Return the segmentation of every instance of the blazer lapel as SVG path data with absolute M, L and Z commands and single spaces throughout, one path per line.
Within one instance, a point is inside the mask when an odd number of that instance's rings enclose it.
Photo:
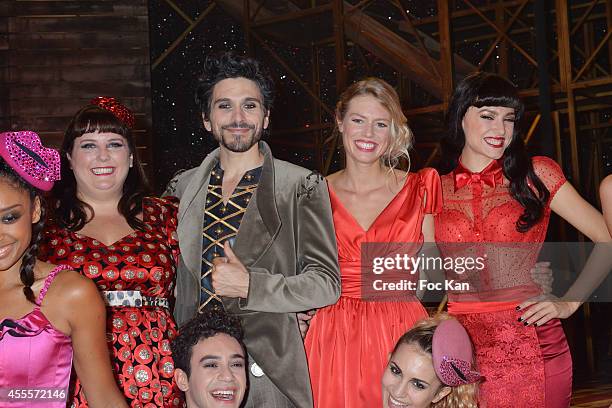
M 261 257 L 272 243 L 281 228 L 281 221 L 276 204 L 274 177 L 274 164 L 272 154 L 266 142 L 260 142 L 260 149 L 264 155 L 264 161 L 260 181 L 252 199 L 242 219 L 237 237 L 233 247 L 235 252 L 245 266 L 251 266 Z

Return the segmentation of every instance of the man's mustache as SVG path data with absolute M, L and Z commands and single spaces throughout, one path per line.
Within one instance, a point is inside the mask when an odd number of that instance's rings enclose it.
M 223 131 L 229 128 L 235 129 L 238 128 L 247 129 L 251 129 L 251 130 L 255 129 L 255 125 L 247 123 L 248 122 L 235 122 L 222 126 Z

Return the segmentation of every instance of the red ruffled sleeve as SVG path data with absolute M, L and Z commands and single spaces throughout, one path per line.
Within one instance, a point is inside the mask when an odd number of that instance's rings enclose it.
M 419 180 L 420 194 L 421 198 L 425 200 L 424 211 L 427 214 L 437 215 L 442 209 L 443 202 L 442 201 L 442 193 L 440 177 L 437 171 L 432 168 L 424 168 L 418 172 Z

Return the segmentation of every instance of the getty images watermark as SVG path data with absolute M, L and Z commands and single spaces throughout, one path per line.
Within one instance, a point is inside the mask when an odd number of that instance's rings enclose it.
M 409 274 L 411 278 L 401 278 L 397 281 L 389 281 L 381 277 L 372 281 L 372 288 L 376 291 L 407 291 L 440 290 L 467 291 L 471 290 L 470 282 L 461 281 L 456 279 L 444 279 L 440 281 L 425 279 L 415 279 L 415 275 L 421 276 L 421 272 L 432 271 L 454 271 L 458 276 L 467 272 L 480 271 L 484 270 L 486 258 L 482 256 L 470 257 L 472 256 L 444 257 L 436 255 L 426 255 L 423 251 L 418 254 L 414 255 L 396 253 L 390 256 L 377 256 L 372 259 L 372 274 L 381 275 L 387 271 L 387 276 L 391 275 L 395 276 L 399 274 L 403 276 Z
M 489 243 L 485 242 L 469 243 L 394 243 L 362 243 L 361 270 L 361 299 L 375 301 L 413 301 L 427 292 L 427 301 L 440 301 L 446 294 L 454 301 L 521 301 L 540 295 L 563 297 L 564 300 L 596 301 L 612 301 L 612 283 L 608 277 L 612 266 L 612 244 L 598 244 L 574 242 L 556 243 Z M 542 266 L 536 262 L 546 262 Z

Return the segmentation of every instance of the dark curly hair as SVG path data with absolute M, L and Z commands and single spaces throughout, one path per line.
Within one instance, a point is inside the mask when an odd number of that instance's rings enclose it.
M 179 335 L 172 341 L 171 348 L 175 367 L 182 370 L 189 376 L 191 372 L 190 361 L 193 347 L 199 342 L 220 333 L 224 333 L 236 339 L 241 346 L 246 355 L 246 349 L 243 342 L 243 332 L 238 318 L 229 315 L 223 310 L 217 308 L 213 308 L 203 312 L 183 325 L 179 331 Z
M 446 117 L 447 127 L 447 133 L 441 142 L 442 156 L 438 169 L 441 174 L 447 174 L 457 167 L 459 158 L 465 144 L 465 136 L 462 126 L 462 120 L 469 107 L 500 106 L 515 109 L 516 124 L 511 142 L 505 150 L 502 159 L 502 166 L 504 175 L 510 182 L 510 189 L 512 197 L 520 203 L 524 210 L 516 222 L 516 229 L 520 232 L 526 232 L 540 220 L 544 212 L 544 207 L 551 194 L 535 173 L 532 162 L 526 151 L 521 133 L 519 124 L 524 112 L 524 104 L 520 99 L 516 87 L 510 82 L 499 75 L 483 72 L 477 72 L 466 77 L 456 86 L 450 101 Z M 535 193 L 529 186 L 529 181 L 533 186 Z
M 61 180 L 56 183 L 52 191 L 54 202 L 52 206 L 54 217 L 53 221 L 63 228 L 75 231 L 82 229 L 89 220 L 87 217 L 86 208 L 93 214 L 93 208 L 78 198 L 76 180 L 67 157 L 73 150 L 75 139 L 89 132 L 115 133 L 124 137 L 126 141 L 133 158 L 133 165 L 129 170 L 128 174 L 123 186 L 123 194 L 118 204 L 119 213 L 123 215 L 130 226 L 134 229 L 145 231 L 145 224 L 137 218 L 142 210 L 142 200 L 151 191 L 137 153 L 131 130 L 112 113 L 95 105 L 87 105 L 77 112 L 66 129 L 60 151 L 61 161 Z
M 30 244 L 23 256 L 20 271 L 20 279 L 24 286 L 23 291 L 28 301 L 35 303 L 35 297 L 31 287 L 35 280 L 34 273 L 34 268 L 37 258 L 39 245 L 42 239 L 45 217 L 45 208 L 41 191 L 28 183 L 19 175 L 13 169 L 4 159 L 0 157 L 0 179 L 12 186 L 28 193 L 33 207 L 36 198 L 40 201 L 41 210 L 40 219 L 37 223 L 32 226 L 32 234 Z
M 236 55 L 230 52 L 226 52 L 219 55 L 209 56 L 205 59 L 203 71 L 198 80 L 195 96 L 195 100 L 206 120 L 209 118 L 211 109 L 211 100 L 214 87 L 217 83 L 225 79 L 242 77 L 251 80 L 256 83 L 262 95 L 264 108 L 267 114 L 272 107 L 274 96 L 273 97 L 274 84 L 271 76 L 266 68 L 256 60 L 248 57 Z

